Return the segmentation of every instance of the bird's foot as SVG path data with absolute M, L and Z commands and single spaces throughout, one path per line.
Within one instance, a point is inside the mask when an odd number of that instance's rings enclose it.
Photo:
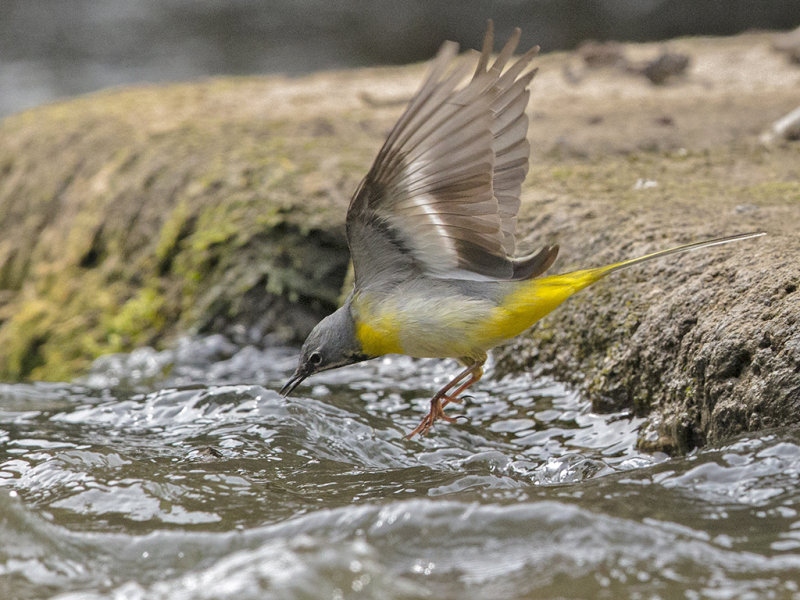
M 436 420 L 440 419 L 450 423 L 456 422 L 460 417 L 451 417 L 445 414 L 444 410 L 444 406 L 451 402 L 461 403 L 462 399 L 454 396 L 442 395 L 437 394 L 431 401 L 431 407 L 429 413 L 425 416 L 417 427 L 406 436 L 406 439 L 410 439 L 416 435 L 425 435 L 433 425 Z

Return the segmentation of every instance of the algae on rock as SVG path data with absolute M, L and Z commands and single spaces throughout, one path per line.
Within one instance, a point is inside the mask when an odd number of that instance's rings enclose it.
M 273 332 L 283 341 L 299 340 L 315 320 L 334 307 L 349 260 L 342 225 L 348 194 L 361 174 L 354 169 L 370 140 L 342 148 L 335 130 L 318 132 L 304 119 L 254 119 L 251 109 L 235 112 L 236 82 L 212 82 L 204 84 L 126 90 L 96 95 L 10 117 L 0 124 L 0 207 L 4 234 L 0 244 L 0 379 L 66 379 L 82 371 L 97 355 L 165 341 L 179 332 L 224 329 L 235 323 L 259 327 L 261 334 Z M 321 180 L 312 172 L 326 164 L 330 179 Z M 265 92 L 281 81 L 260 83 Z M 244 80 L 242 90 L 255 84 Z

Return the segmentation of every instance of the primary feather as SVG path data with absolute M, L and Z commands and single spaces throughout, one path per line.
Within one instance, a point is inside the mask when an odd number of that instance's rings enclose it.
M 491 22 L 471 79 L 460 86 L 469 69 L 472 55 L 448 71 L 456 56 L 457 45 L 445 42 L 434 61 L 427 77 L 390 134 L 351 203 L 347 217 L 347 233 L 355 270 L 357 289 L 377 283 L 399 282 L 411 276 L 481 280 L 511 280 L 532 277 L 544 271 L 554 261 L 558 247 L 549 247 L 522 259 L 515 259 L 515 229 L 521 185 L 527 173 L 530 148 L 527 138 L 528 119 L 525 113 L 529 97 L 528 85 L 537 70 L 527 68 L 539 49 L 534 47 L 507 67 L 521 36 L 518 28 L 492 62 L 493 30 Z

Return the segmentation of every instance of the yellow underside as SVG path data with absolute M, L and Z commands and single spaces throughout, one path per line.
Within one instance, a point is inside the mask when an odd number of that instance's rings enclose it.
M 579 271 L 520 282 L 516 288 L 504 298 L 499 305 L 493 306 L 486 301 L 478 302 L 460 297 L 439 299 L 438 303 L 431 298 L 415 303 L 405 298 L 396 298 L 377 306 L 362 297 L 357 303 L 356 334 L 364 352 L 370 356 L 398 353 L 421 357 L 478 357 L 494 346 L 523 332 L 575 293 L 601 279 L 613 266 Z
M 369 356 L 381 356 L 385 354 L 403 354 L 403 349 L 399 341 L 399 319 L 395 312 L 384 312 L 366 322 L 360 319 L 356 324 L 356 336 L 362 346 L 362 351 Z
M 493 309 L 478 337 L 483 340 L 492 341 L 496 344 L 519 335 L 557 307 L 572 295 L 602 278 L 612 266 L 578 271 L 521 282 L 516 290 L 504 298 L 501 304 Z

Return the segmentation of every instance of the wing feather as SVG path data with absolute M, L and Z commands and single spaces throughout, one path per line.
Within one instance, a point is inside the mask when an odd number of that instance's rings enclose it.
M 447 41 L 438 52 L 421 87 L 395 125 L 350 204 L 347 219 L 347 230 L 358 286 L 401 281 L 411 276 L 450 277 L 465 279 L 511 279 L 533 276 L 551 264 L 557 249 L 548 247 L 529 257 L 514 258 L 516 217 L 519 209 L 521 185 L 527 175 L 530 146 L 527 140 L 528 119 L 525 113 L 529 98 L 528 87 L 537 70 L 527 68 L 539 49 L 533 48 L 512 62 L 521 34 L 517 28 L 492 62 L 494 37 L 491 20 L 470 81 L 461 85 L 474 60 L 474 52 L 456 61 L 458 45 Z

